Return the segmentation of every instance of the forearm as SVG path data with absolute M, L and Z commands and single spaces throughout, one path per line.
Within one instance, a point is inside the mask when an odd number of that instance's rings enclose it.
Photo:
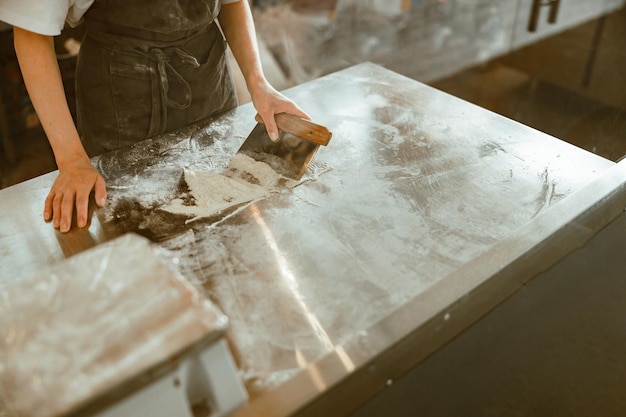
M 28 93 L 53 150 L 57 164 L 61 170 L 64 165 L 74 161 L 89 159 L 82 145 L 67 104 L 60 72 L 56 56 L 52 37 L 37 34 L 15 27 L 14 32 L 15 49 Z
M 264 121 L 268 133 L 271 139 L 275 141 L 279 139 L 278 129 L 273 115 L 284 112 L 308 119 L 308 115 L 294 103 L 274 89 L 268 82 L 263 73 L 252 15 L 247 0 L 240 0 L 236 2 L 223 5 L 219 17 L 219 22 L 229 45 L 245 79 L 247 88 L 250 93 L 253 104 L 257 111 Z
M 223 5 L 218 19 L 222 30 L 245 79 L 248 90 L 253 94 L 258 87 L 264 87 L 267 82 L 265 78 L 260 60 L 258 45 L 252 15 L 247 0 L 240 0 L 236 2 Z

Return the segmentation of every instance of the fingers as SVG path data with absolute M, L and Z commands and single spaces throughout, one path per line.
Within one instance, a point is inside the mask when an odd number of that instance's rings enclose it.
M 44 211 L 44 220 L 49 221 L 51 216 L 53 227 L 63 233 L 68 232 L 71 228 L 74 211 L 74 207 L 76 204 L 77 222 L 78 227 L 85 227 L 87 221 L 88 201 L 89 195 L 82 192 L 75 194 L 70 189 L 65 192 L 57 190 L 52 190 L 46 200 Z
M 52 205 L 53 225 L 55 229 L 61 229 L 62 215 L 63 199 L 63 193 L 59 191 L 51 191 L 52 197 Z
M 311 120 L 310 116 L 296 105 L 294 103 L 293 108 L 291 108 L 289 112 L 288 110 L 287 112 L 295 115 L 307 120 Z
M 94 186 L 95 194 L 95 199 L 96 203 L 99 207 L 103 207 L 106 201 L 106 195 L 107 197 L 106 189 L 106 185 L 104 180 L 102 176 L 98 175 Z
M 48 195 L 45 201 L 43 217 L 46 222 L 50 222 L 52 219 L 53 211 L 53 207 L 54 193 L 51 191 Z
M 51 200 L 52 219 L 54 228 L 64 233 L 70 230 L 71 226 L 74 206 L 74 197 L 73 193 L 65 194 L 59 191 L 51 191 L 51 192 L 46 201 L 46 206 L 49 200 Z M 45 219 L 45 212 L 44 217 Z
M 71 228 L 74 211 L 74 207 L 76 210 L 76 223 L 79 228 L 84 228 L 88 223 L 88 215 L 90 190 L 82 189 L 75 193 L 70 191 L 65 193 L 61 192 L 56 192 L 51 194 L 46 201 L 46 207 L 50 199 L 53 222 L 53 226 L 61 232 L 66 234 Z M 44 211 L 44 220 L 46 213 L 47 207 Z
M 59 232 L 65 233 L 69 231 L 71 227 L 72 221 L 72 216 L 74 208 L 74 204 L 75 194 L 70 192 L 66 194 L 60 194 L 61 196 L 59 219 Z M 55 212 L 55 220 L 56 218 L 56 210 Z
M 264 115 L 261 115 L 265 124 L 266 129 L 271 140 L 277 142 L 279 139 L 278 127 L 277 127 L 273 112 L 270 112 Z
M 309 115 L 300 108 L 292 101 L 277 91 L 269 84 L 265 83 L 258 88 L 250 91 L 254 107 L 263 120 L 268 134 L 273 141 L 278 141 L 279 137 L 279 132 L 274 117 L 275 114 L 282 113 L 287 113 L 292 114 L 307 120 L 311 119 Z
M 285 112 L 302 118 L 307 120 L 311 120 L 310 116 L 299 107 L 295 103 L 288 99 L 283 96 L 281 101 L 278 103 L 274 109 L 274 114 Z
M 55 181 L 47 198 L 44 204 L 44 220 L 48 221 L 52 220 L 53 226 L 61 232 L 66 233 L 71 229 L 72 225 L 73 214 L 76 213 L 76 223 L 78 227 L 83 228 L 89 224 L 89 201 L 92 190 L 94 191 L 96 204 L 101 207 L 104 206 L 106 199 L 106 185 L 103 178 L 90 166 L 86 171 L 70 173 L 66 172 L 61 172 Z
M 259 112 L 265 124 L 270 139 L 275 142 L 279 140 L 279 131 L 275 119 L 275 114 L 284 113 L 288 113 L 302 118 L 307 120 L 311 120 L 310 116 L 291 101 L 286 101 L 281 105 L 266 111 L 263 113 Z
M 84 228 L 87 224 L 88 213 L 90 190 L 84 191 L 86 190 L 82 189 L 77 192 L 76 197 L 75 206 L 76 204 L 76 212 L 77 226 L 80 228 Z

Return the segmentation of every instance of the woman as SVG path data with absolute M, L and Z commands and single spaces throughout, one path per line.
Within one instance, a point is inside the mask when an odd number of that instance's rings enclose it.
M 246 0 L 56 0 L 42 2 L 38 0 L 5 0 L 0 5 L 0 19 L 13 25 L 15 48 L 28 92 L 53 150 L 59 171 L 44 205 L 44 219 L 62 232 L 69 231 L 75 207 L 78 227 L 86 227 L 90 193 L 94 193 L 96 204 L 101 207 L 106 203 L 106 189 L 104 180 L 92 166 L 89 157 L 136 142 L 221 113 L 236 106 L 236 97 L 225 57 L 225 37 L 243 74 L 254 106 L 266 123 L 269 135 L 276 141 L 278 134 L 273 115 L 285 111 L 308 119 L 301 109 L 274 89 L 267 81 L 262 71 L 250 7 Z M 65 97 L 52 37 L 59 34 L 66 20 L 73 26 L 79 22 L 85 19 L 86 33 L 81 45 L 76 72 L 77 94 L 77 127 L 73 122 Z

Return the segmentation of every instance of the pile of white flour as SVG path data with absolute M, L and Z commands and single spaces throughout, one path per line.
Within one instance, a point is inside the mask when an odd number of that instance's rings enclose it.
M 286 185 L 292 187 L 299 183 L 285 178 L 274 171 L 269 165 L 255 160 L 243 154 L 236 154 L 231 160 L 227 169 L 221 174 L 205 170 L 184 170 L 183 177 L 193 201 L 191 202 L 178 198 L 160 208 L 174 214 L 180 214 L 192 217 L 191 221 L 199 218 L 210 217 L 230 208 L 241 205 L 268 197 L 271 192 L 277 191 L 278 182 L 282 180 L 286 181 Z

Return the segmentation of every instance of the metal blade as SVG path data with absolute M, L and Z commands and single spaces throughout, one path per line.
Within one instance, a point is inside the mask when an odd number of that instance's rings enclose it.
M 258 123 L 239 149 L 238 152 L 256 160 L 267 164 L 275 171 L 282 176 L 296 180 L 300 180 L 318 149 L 319 145 L 310 141 L 284 131 L 280 131 L 280 139 L 276 142 L 272 141 L 267 132 L 264 124 Z

